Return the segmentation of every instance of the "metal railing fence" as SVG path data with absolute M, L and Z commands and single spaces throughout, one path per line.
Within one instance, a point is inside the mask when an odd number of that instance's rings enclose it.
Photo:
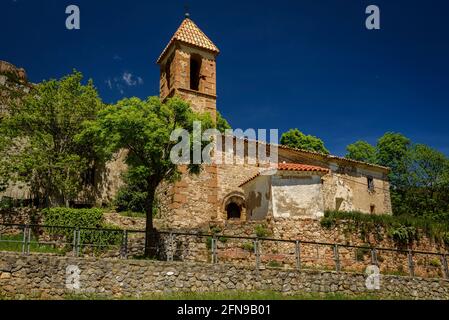
M 410 249 L 385 248 L 321 242 L 305 241 L 297 239 L 281 239 L 182 232 L 178 231 L 157 231 L 157 237 L 152 242 L 151 248 L 158 260 L 171 261 L 198 261 L 212 263 L 232 263 L 254 267 L 257 272 L 265 268 L 307 269 L 364 272 L 369 265 L 377 265 L 382 274 L 392 274 L 416 277 L 428 277 L 449 279 L 448 252 L 419 251 Z M 93 256 L 114 257 L 122 259 L 137 259 L 143 256 L 145 245 L 145 231 L 138 230 L 107 229 L 58 226 L 11 224 L 0 224 L 0 251 L 15 251 L 24 254 L 39 252 L 75 256 Z

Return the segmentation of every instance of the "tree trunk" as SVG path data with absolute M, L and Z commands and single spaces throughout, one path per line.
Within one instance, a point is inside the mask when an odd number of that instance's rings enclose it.
M 145 248 L 144 255 L 145 257 L 154 258 L 157 254 L 157 244 L 155 240 L 157 239 L 156 235 L 156 231 L 153 226 L 153 207 L 155 196 L 155 188 L 150 188 L 152 189 L 148 191 L 148 195 L 146 201 L 145 200 L 146 220 Z

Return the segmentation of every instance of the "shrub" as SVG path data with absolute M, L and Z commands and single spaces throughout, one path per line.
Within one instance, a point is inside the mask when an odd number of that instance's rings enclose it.
M 320 223 L 323 228 L 330 229 L 334 227 L 335 225 L 335 220 L 329 217 L 324 216 L 320 221 Z
M 411 243 L 415 240 L 417 240 L 417 235 L 418 231 L 417 231 L 416 227 L 411 226 L 397 225 L 398 226 L 393 226 L 389 228 L 388 233 L 389 236 L 396 242 L 400 244 L 407 244 Z
M 255 227 L 255 233 L 257 237 L 262 238 L 266 238 L 269 234 L 269 232 L 265 226 L 260 224 Z
M 356 251 L 356 261 L 364 261 L 365 256 L 370 253 L 370 250 L 367 248 L 357 248 Z
M 449 232 L 444 232 L 442 236 L 442 239 L 444 243 L 445 244 L 449 246 Z
M 427 218 L 420 218 L 408 216 L 394 216 L 385 214 L 381 215 L 373 215 L 355 211 L 350 212 L 332 211 L 326 211 L 324 216 L 320 222 L 322 227 L 328 229 L 332 228 L 340 221 L 346 221 L 351 223 L 342 224 L 345 228 L 344 232 L 354 232 L 358 230 L 363 240 L 370 234 L 374 234 L 378 240 L 382 240 L 383 231 L 387 231 L 387 235 L 399 244 L 407 244 L 419 239 L 422 233 L 431 239 L 449 245 L 449 223 L 437 221 Z
M 12 198 L 3 196 L 3 197 L 0 198 L 0 209 L 9 209 L 13 208 L 13 200 Z
M 221 227 L 217 226 L 211 226 L 210 228 L 210 232 L 214 235 L 221 233 L 222 231 Z
M 142 170 L 140 167 L 129 171 L 123 175 L 124 185 L 119 188 L 118 192 L 114 201 L 114 204 L 116 207 L 117 212 L 126 212 L 128 211 L 140 213 L 146 213 L 145 204 L 147 196 L 147 192 L 141 190 L 148 190 L 148 183 L 143 177 Z M 157 214 L 158 210 L 157 199 L 154 199 L 153 216 Z
M 212 247 L 212 237 L 207 237 L 206 240 L 205 239 L 207 249 L 210 250 Z
M 254 251 L 254 244 L 251 242 L 247 242 L 242 244 L 242 249 L 252 252 Z
M 144 205 L 146 197 L 146 192 L 141 192 L 128 187 L 129 186 L 124 186 L 120 188 L 114 201 L 114 205 L 116 206 L 116 212 L 128 212 L 146 214 Z M 154 200 L 155 203 L 153 209 L 153 216 L 157 216 L 158 210 L 157 199 Z
M 51 208 L 43 210 L 44 220 L 45 225 L 52 226 L 67 227 L 103 229 L 111 229 L 111 231 L 89 230 L 80 230 L 80 243 L 96 245 L 97 249 L 107 245 L 119 244 L 121 240 L 122 232 L 116 228 L 110 225 L 104 223 L 103 212 L 99 209 L 82 209 L 60 208 Z M 72 243 L 74 236 L 74 229 L 54 228 L 48 228 L 48 232 L 52 235 L 59 236 L 64 236 L 67 242 Z
M 441 263 L 439 259 L 438 258 L 434 258 L 429 261 L 429 265 L 433 267 L 441 267 Z
M 219 237 L 218 240 L 223 243 L 226 243 L 229 239 L 230 238 L 224 237 Z
M 43 210 L 44 220 L 45 225 L 60 226 L 72 227 L 95 228 L 101 228 L 103 224 L 104 220 L 102 211 L 96 208 L 92 209 L 82 209 L 60 208 L 52 208 Z
M 282 267 L 282 264 L 280 262 L 276 261 L 272 261 L 274 260 L 270 261 L 267 264 L 268 267 L 274 268 L 278 268 Z

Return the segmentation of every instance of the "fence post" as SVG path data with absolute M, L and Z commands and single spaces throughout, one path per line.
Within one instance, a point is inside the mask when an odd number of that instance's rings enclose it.
M 297 270 L 300 271 L 301 269 L 301 256 L 300 245 L 300 241 L 296 241 L 295 245 L 295 249 L 296 265 Z
M 31 229 L 32 228 L 28 227 L 27 238 L 28 238 L 27 243 L 27 255 L 31 254 L 30 253 L 30 249 L 31 237 Z
M 27 231 L 28 227 L 25 225 L 23 229 L 23 233 L 22 246 L 22 254 L 25 254 L 27 239 Z
M 259 244 L 259 240 L 257 237 L 254 242 L 254 248 L 256 263 L 256 270 L 257 274 L 259 274 L 260 266 L 260 257 Z
M 166 258 L 168 262 L 173 261 L 174 257 L 174 237 L 173 233 L 170 232 L 169 235 L 169 239 L 168 243 L 167 250 Z
M 442 257 L 442 262 L 444 270 L 445 278 L 448 279 L 449 279 L 449 271 L 447 259 L 447 255 L 446 254 L 442 254 L 441 259 Z
M 217 239 L 215 235 L 213 235 L 212 238 L 211 242 L 212 258 L 212 264 L 218 263 L 217 262 Z
M 77 230 L 75 227 L 73 230 L 73 239 L 72 243 L 73 251 L 73 255 L 76 256 L 77 248 L 76 250 L 77 240 Z
M 122 253 L 121 255 L 123 259 L 127 259 L 128 251 L 128 231 L 126 230 L 123 231 L 122 242 Z
M 377 252 L 375 248 L 372 248 L 371 251 L 371 261 L 372 265 L 374 265 L 378 266 L 377 253 Z
M 80 231 L 78 228 L 76 228 L 75 233 L 75 256 L 79 258 L 81 242 Z
M 412 251 L 410 248 L 408 251 L 408 263 L 410 276 L 413 277 L 415 276 L 414 267 L 413 256 Z
M 340 264 L 339 252 L 339 248 L 338 244 L 335 244 L 334 247 L 334 253 L 335 263 L 335 267 L 337 272 L 340 272 L 341 267 Z

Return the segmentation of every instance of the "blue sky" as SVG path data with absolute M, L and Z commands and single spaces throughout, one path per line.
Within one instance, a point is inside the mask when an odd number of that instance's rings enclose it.
M 0 59 L 25 68 L 31 81 L 36 82 L 65 75 L 75 68 L 93 80 L 105 102 L 112 103 L 124 97 L 137 96 L 142 98 L 158 94 L 159 71 L 156 59 L 182 21 L 185 3 L 189 4 L 191 17 L 222 51 L 217 61 L 218 83 L 218 108 L 235 128 L 277 128 L 282 132 L 292 128 L 320 137 L 333 154 L 344 155 L 346 145 L 361 138 L 373 143 L 387 131 L 401 132 L 416 142 L 429 144 L 449 155 L 449 31 L 447 20 L 449 2 L 444 0 L 411 1 L 407 0 L 375 0 L 221 1 L 159 1 L 137 0 L 120 1 L 94 0 L 0 0 L 1 20 Z M 65 7 L 71 4 L 79 5 L 81 12 L 81 30 L 70 31 L 65 28 Z M 379 5 L 381 12 L 381 30 L 370 31 L 365 28 L 365 8 L 371 4 Z

